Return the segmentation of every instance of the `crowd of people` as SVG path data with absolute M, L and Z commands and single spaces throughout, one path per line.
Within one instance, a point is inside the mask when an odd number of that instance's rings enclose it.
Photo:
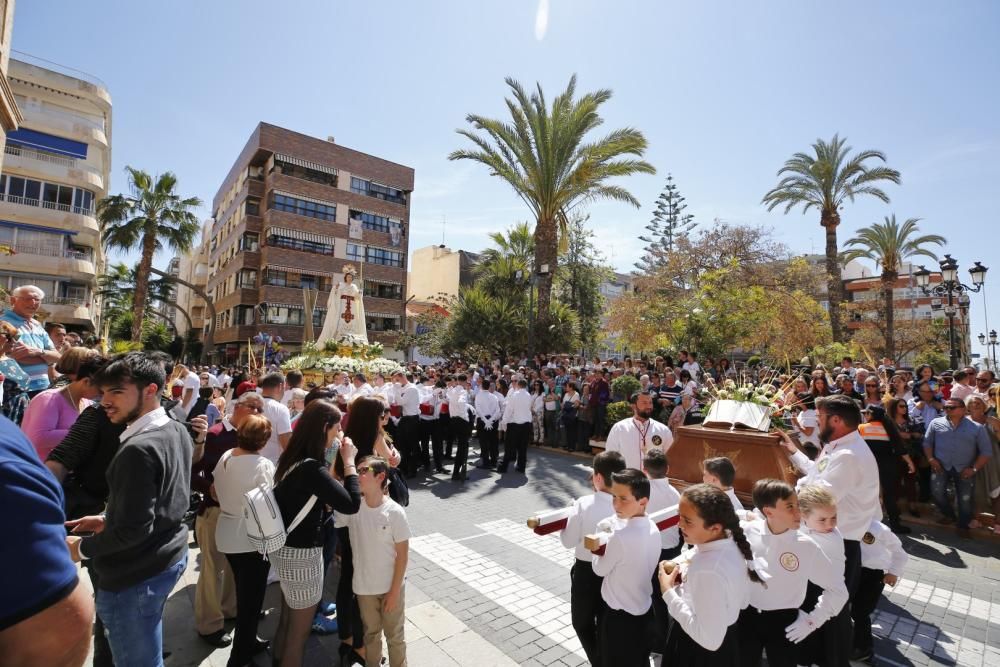
M 300 665 L 309 632 L 339 634 L 342 664 L 381 665 L 384 637 L 390 666 L 406 665 L 404 625 L 408 484 L 422 472 L 464 483 L 471 463 L 500 474 L 526 474 L 532 444 L 590 453 L 594 444 L 605 450 L 594 459 L 593 494 L 576 502 L 562 541 L 577 551 L 572 576 L 573 625 L 592 664 L 639 665 L 652 651 L 681 664 L 758 664 L 764 651 L 770 664 L 847 664 L 831 656 L 871 651 L 870 614 L 885 583 L 900 576 L 901 507 L 916 516 L 933 499 L 942 521 L 965 531 L 979 527 L 976 511 L 1000 511 L 1000 462 L 995 378 L 990 371 L 857 367 L 846 357 L 837 368 L 741 369 L 682 350 L 679 356 L 613 361 L 558 355 L 480 363 L 409 364 L 390 377 L 337 373 L 329 384 L 310 385 L 299 371 L 184 365 L 159 352 L 133 352 L 108 358 L 57 326 L 44 326 L 34 317 L 45 295 L 34 286 L 17 287 L 0 319 L 0 406 L 0 493 L 26 537 L 0 547 L 5 571 L 23 573 L 0 608 L 0 652 L 14 664 L 81 664 L 94 629 L 94 666 L 162 665 L 163 609 L 187 563 L 190 518 L 201 557 L 194 609 L 196 631 L 211 646 L 233 645 L 228 665 L 242 667 L 267 650 L 276 665 Z M 680 493 L 668 483 L 668 455 L 677 427 L 702 421 L 706 389 L 736 378 L 782 391 L 788 430 L 781 439 L 803 477 L 797 490 L 777 480 L 759 480 L 753 491 L 753 509 L 746 511 L 731 488 L 737 471 L 727 458 L 704 462 L 704 482 Z M 279 545 L 261 548 L 248 519 L 248 496 L 257 488 L 272 494 L 284 526 Z M 277 634 L 267 642 L 256 633 L 269 580 L 279 582 L 282 600 Z M 660 532 L 647 514 L 679 503 L 680 527 Z M 613 531 L 603 556 L 583 551 L 580 537 L 600 529 Z M 94 599 L 81 594 L 73 561 L 81 563 L 93 583 Z M 609 425 L 608 405 L 628 401 L 633 415 Z M 640 389 L 628 396 L 616 395 L 616 378 L 631 374 Z M 333 560 L 339 561 L 335 600 L 323 600 Z

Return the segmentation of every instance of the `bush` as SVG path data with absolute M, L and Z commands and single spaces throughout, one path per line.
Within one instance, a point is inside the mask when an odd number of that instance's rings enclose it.
M 626 401 L 619 401 L 617 402 L 609 403 L 607 407 L 607 424 L 612 425 L 624 419 L 631 417 L 633 413 L 631 404 Z
M 641 385 L 638 379 L 631 375 L 625 374 L 613 380 L 611 383 L 612 396 L 626 401 L 626 403 L 632 394 L 640 390 Z
M 754 356 L 749 357 L 746 363 L 749 368 L 752 368 L 761 365 L 761 357 L 757 355 L 752 355 Z

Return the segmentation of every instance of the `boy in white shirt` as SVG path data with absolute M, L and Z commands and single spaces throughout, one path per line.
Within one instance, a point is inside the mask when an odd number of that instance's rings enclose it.
M 703 482 L 723 490 L 731 502 L 738 518 L 743 521 L 752 519 L 737 496 L 733 487 L 736 472 L 732 461 L 726 457 L 716 457 L 703 460 Z
M 889 527 L 877 520 L 873 520 L 868 530 L 861 539 L 861 556 L 862 566 L 858 590 L 851 607 L 851 614 L 854 622 L 852 660 L 866 661 L 871 659 L 873 652 L 873 641 L 871 621 L 871 614 L 875 609 L 886 584 L 895 586 L 902 574 L 908 558 L 899 539 Z
M 571 617 L 573 626 L 591 665 L 600 665 L 597 636 L 598 618 L 602 603 L 601 590 L 603 579 L 594 573 L 592 565 L 593 554 L 582 544 L 586 535 L 595 533 L 599 522 L 615 514 L 611 492 L 613 474 L 625 470 L 625 462 L 620 453 L 604 451 L 594 457 L 591 481 L 594 493 L 575 500 L 560 538 L 564 547 L 574 549 L 576 558 L 571 570 Z
M 377 666 L 381 663 L 382 648 L 381 637 L 385 635 L 391 667 L 406 667 L 406 647 L 404 634 L 405 604 L 403 585 L 408 559 L 408 543 L 410 532 L 404 509 L 388 496 L 388 463 L 380 457 L 369 456 L 358 465 L 359 483 L 364 500 L 357 514 L 345 516 L 349 530 L 354 565 L 353 590 L 357 598 L 365 633 L 366 664 Z
M 680 504 L 680 493 L 671 486 L 667 477 L 669 470 L 669 463 L 666 454 L 657 447 L 647 450 L 643 458 L 643 469 L 649 480 L 650 486 L 650 496 L 646 512 L 650 514 Z M 665 651 L 670 617 L 667 607 L 659 588 L 658 573 L 654 572 L 652 582 L 653 591 L 652 598 L 652 609 L 655 622 L 650 637 L 651 651 L 662 655 Z M 660 553 L 658 562 L 674 560 L 681 552 L 682 542 L 679 527 L 675 525 L 660 532 Z
M 599 651 L 602 665 L 606 667 L 649 667 L 649 648 L 646 635 L 647 615 L 651 607 L 652 578 L 657 566 L 661 546 L 660 531 L 645 513 L 649 498 L 649 481 L 640 470 L 627 468 L 612 475 L 613 506 L 619 523 L 607 542 L 604 555 L 593 555 L 593 569 L 595 574 L 604 578 L 601 588 L 604 610 L 599 623 Z

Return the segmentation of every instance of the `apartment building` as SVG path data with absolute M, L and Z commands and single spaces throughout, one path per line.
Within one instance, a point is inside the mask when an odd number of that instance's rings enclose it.
M 97 291 L 97 276 L 102 272 L 104 261 L 95 211 L 96 202 L 107 195 L 111 161 L 112 108 L 110 95 L 103 84 L 70 71 L 60 71 L 21 60 L 10 59 L 7 78 L 16 104 L 23 116 L 19 129 L 7 133 L 0 187 L 0 244 L 13 248 L 15 254 L 4 257 L 0 269 L 0 285 L 8 290 L 24 284 L 36 284 L 46 293 L 42 315 L 46 320 L 63 323 L 72 331 L 98 331 L 100 307 Z
M 356 281 L 363 289 L 368 337 L 383 344 L 390 355 L 403 326 L 411 193 L 414 185 L 414 169 L 335 144 L 333 137 L 323 140 L 265 123 L 259 123 L 214 197 L 207 289 L 216 309 L 213 361 L 234 362 L 246 353 L 247 341 L 260 332 L 282 337 L 286 350 L 297 350 L 304 340 L 304 288 L 316 289 L 319 293 L 312 319 L 315 335 L 322 327 L 330 292 L 346 264 L 353 264 L 359 271 Z
M 203 290 L 207 288 L 209 260 L 210 256 L 209 249 L 212 236 L 213 220 L 209 219 L 204 224 L 197 244 L 190 253 L 178 257 L 178 278 Z M 189 328 L 194 330 L 196 340 L 203 340 L 208 328 L 207 304 L 200 295 L 183 285 L 178 285 L 176 302 L 178 310 L 184 310 L 190 318 L 190 326 L 186 317 L 180 311 L 175 318 L 175 326 L 179 335 L 187 336 Z
M 13 91 L 7 79 L 12 38 L 15 0 L 0 0 L 0 150 L 6 145 L 6 134 L 17 130 L 23 119 L 22 115 L 15 100 Z M 0 153 L 0 165 L 4 154 Z
M 472 285 L 475 278 L 474 269 L 479 259 L 479 254 L 463 250 L 453 250 L 443 245 L 428 246 L 414 250 L 407 285 L 407 298 L 413 298 L 420 302 L 442 298 L 453 298 L 458 296 L 459 288 Z

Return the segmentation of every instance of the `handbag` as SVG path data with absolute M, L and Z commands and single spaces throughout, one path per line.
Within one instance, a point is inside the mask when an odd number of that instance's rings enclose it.
M 409 487 L 404 477 L 397 468 L 389 467 L 387 477 L 389 481 L 389 492 L 390 498 L 398 504 L 404 507 L 409 506 Z

